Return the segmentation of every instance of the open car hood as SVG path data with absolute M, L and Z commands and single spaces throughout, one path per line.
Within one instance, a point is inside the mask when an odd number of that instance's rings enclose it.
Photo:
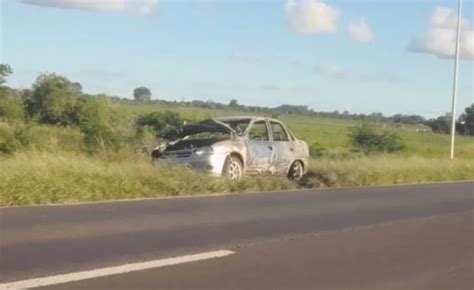
M 187 124 L 180 127 L 176 130 L 168 131 L 158 136 L 170 140 L 174 140 L 181 139 L 194 134 L 205 133 L 209 132 L 210 133 L 225 133 L 234 134 L 237 132 L 226 124 L 222 122 L 215 120 L 210 119 L 206 120 L 200 122 Z

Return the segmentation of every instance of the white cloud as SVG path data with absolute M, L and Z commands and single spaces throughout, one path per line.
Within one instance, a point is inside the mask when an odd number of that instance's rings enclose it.
M 362 19 L 356 22 L 351 22 L 348 26 L 348 31 L 352 39 L 358 42 L 371 42 L 373 39 L 373 34 L 369 27 L 367 23 L 364 19 Z
M 453 57 L 455 53 L 456 32 L 457 20 L 457 13 L 452 9 L 445 7 L 437 7 L 430 16 L 428 27 L 424 34 L 413 39 L 409 45 L 408 50 L 415 52 L 431 54 L 442 58 Z M 469 20 L 462 18 L 461 23 L 460 48 L 460 57 L 466 59 L 474 59 L 474 31 L 471 27 Z
M 264 55 L 259 54 L 245 53 L 235 52 L 237 53 L 235 53 L 231 55 L 231 59 L 235 60 L 236 61 L 252 63 L 262 63 L 268 60 L 267 59 Z
M 293 31 L 301 33 L 335 33 L 337 30 L 338 11 L 334 8 L 318 0 L 287 0 L 285 4 L 285 12 L 288 24 Z
M 150 15 L 154 13 L 158 7 L 159 0 L 19 0 L 24 4 L 56 8 L 89 11 L 119 12 L 143 15 Z
M 378 73 L 364 72 L 347 69 L 338 65 L 330 64 L 317 65 L 315 69 L 316 73 L 326 78 L 338 80 L 344 80 L 366 82 L 375 81 L 379 81 L 391 83 L 401 82 L 401 80 L 393 76 L 382 73 Z
M 134 0 L 129 1 L 135 3 L 132 5 L 131 3 L 131 7 L 135 7 L 136 10 L 135 10 L 138 14 L 148 16 L 154 14 L 154 13 L 157 9 L 159 4 L 159 0 L 144 0 L 138 1 L 140 0 Z M 133 8 L 132 9 L 133 12 Z

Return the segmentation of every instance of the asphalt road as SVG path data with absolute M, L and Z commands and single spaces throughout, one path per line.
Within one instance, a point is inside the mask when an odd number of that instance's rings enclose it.
M 75 272 L 179 256 L 221 249 L 232 250 L 234 254 L 220 258 L 80 281 L 46 287 L 68 289 L 78 288 L 97 289 L 111 288 L 138 289 L 349 289 L 433 289 L 437 285 L 442 289 L 473 289 L 473 237 L 474 182 L 348 189 L 333 189 L 278 193 L 238 194 L 221 196 L 116 202 L 63 206 L 49 206 L 6 208 L 0 209 L 1 232 L 0 247 L 0 265 L 1 283 Z

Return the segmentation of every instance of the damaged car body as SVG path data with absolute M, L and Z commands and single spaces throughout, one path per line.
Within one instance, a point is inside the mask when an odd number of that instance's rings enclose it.
M 284 175 L 295 180 L 300 180 L 305 174 L 308 166 L 309 150 L 306 142 L 297 139 L 291 131 L 281 122 L 275 119 L 263 117 L 231 117 L 227 118 L 213 119 L 184 125 L 177 130 L 160 135 L 160 137 L 172 141 L 154 150 L 152 156 L 154 161 L 163 164 L 182 164 L 215 175 L 228 177 L 234 180 L 238 180 L 244 175 Z

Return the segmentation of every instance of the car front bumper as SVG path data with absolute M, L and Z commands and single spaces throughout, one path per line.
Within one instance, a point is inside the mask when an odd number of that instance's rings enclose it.
M 227 155 L 223 154 L 209 154 L 211 155 L 197 156 L 192 156 L 183 158 L 171 157 L 162 157 L 156 160 L 157 164 L 168 165 L 172 165 L 187 166 L 196 170 L 218 176 L 222 175 L 223 170 Z

